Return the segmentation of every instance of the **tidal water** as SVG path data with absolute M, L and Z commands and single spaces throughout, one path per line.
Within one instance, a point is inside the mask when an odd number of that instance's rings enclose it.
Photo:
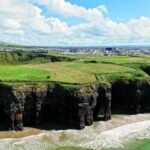
M 95 122 L 93 125 L 82 130 L 71 130 L 73 129 L 65 130 L 42 130 L 41 129 L 40 134 L 19 138 L 6 138 L 0 139 L 0 150 L 108 150 L 150 150 L 150 114 L 141 114 L 137 115 L 130 115 L 132 116 L 124 115 L 114 115 L 112 120 L 106 122 L 100 121 Z M 10 133 L 13 134 L 17 134 L 14 132 Z M 26 132 L 27 128 L 26 130 L 22 132 Z
M 137 140 L 133 142 L 132 141 L 129 145 L 129 143 L 124 146 L 123 148 L 114 149 L 112 148 L 108 150 L 150 150 L 150 139 L 144 139 L 142 140 Z

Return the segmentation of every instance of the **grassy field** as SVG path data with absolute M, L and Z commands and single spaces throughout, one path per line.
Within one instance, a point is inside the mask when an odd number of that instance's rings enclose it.
M 129 56 L 115 56 L 109 57 L 87 56 L 77 56 L 55 55 L 45 55 L 46 61 L 43 61 L 44 57 L 42 55 L 42 62 L 40 57 L 33 56 L 34 62 L 30 57 L 30 61 L 26 61 L 21 64 L 21 60 L 26 60 L 27 56 L 25 56 L 19 55 L 16 54 L 10 57 L 8 53 L 7 56 L 0 57 L 1 58 L 0 69 L 0 81 L 10 82 L 33 81 L 53 81 L 69 83 L 75 83 L 79 84 L 86 83 L 101 81 L 107 82 L 108 81 L 113 81 L 120 78 L 135 79 L 145 79 L 149 77 L 146 73 L 142 71 L 141 66 L 150 66 L 150 56 L 133 57 Z M 6 62 L 5 59 L 6 58 Z
M 56 62 L 58 63 L 54 63 L 38 64 L 39 65 L 34 64 L 30 65 L 32 64 L 25 65 L 25 67 L 30 68 L 35 68 L 44 70 L 51 73 L 51 80 L 54 81 L 66 82 L 73 83 L 84 83 L 95 82 L 97 81 L 96 76 L 96 74 L 116 73 L 127 72 L 134 72 L 135 70 L 131 68 L 117 65 L 109 64 L 105 64 L 95 63 L 97 64 L 90 63 L 72 62 Z
M 45 71 L 41 69 L 40 71 L 40 69 L 28 68 L 21 65 L 0 65 L 0 81 L 41 81 L 50 80 L 50 72 Z
M 132 67 L 144 65 L 148 64 L 149 66 L 150 62 L 150 55 L 140 56 L 89 56 L 73 55 L 69 55 L 68 57 L 76 60 L 77 61 L 92 61 L 92 60 L 97 62 L 100 63 L 104 63 L 115 64 L 128 66 Z M 65 56 L 63 55 L 58 55 L 61 56 Z

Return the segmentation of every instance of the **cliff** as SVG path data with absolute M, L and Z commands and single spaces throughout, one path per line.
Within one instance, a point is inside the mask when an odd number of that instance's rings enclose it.
M 0 86 L 0 95 L 1 121 L 9 121 L 11 122 L 6 124 L 11 126 L 9 127 L 14 130 L 15 126 L 17 130 L 22 130 L 21 123 L 23 120 L 24 125 L 36 125 L 41 123 L 50 121 L 65 124 L 69 126 L 81 129 L 85 127 L 85 125 L 92 125 L 93 121 L 93 112 L 95 107 L 97 103 L 97 99 L 100 95 L 103 96 L 103 101 L 109 98 L 105 94 L 108 92 L 99 94 L 100 87 L 97 85 L 87 86 L 75 88 L 65 87 L 58 84 L 54 84 L 44 84 L 40 85 L 36 84 L 19 84 L 11 86 L 6 85 L 2 84 Z M 106 119 L 110 119 L 110 110 L 108 110 L 104 113 L 109 114 L 105 116 Z M 107 86 L 105 86 L 105 90 L 107 90 Z M 20 115 L 22 118 L 18 119 Z M 100 109 L 99 107 L 96 109 Z M 104 104 L 107 105 L 109 104 Z
M 54 122 L 67 125 L 70 128 L 75 128 L 82 129 L 87 125 L 92 125 L 94 120 L 107 120 L 111 119 L 111 113 L 122 113 L 129 114 L 146 113 L 150 112 L 150 82 L 148 74 L 149 74 L 149 61 L 148 57 L 131 57 L 114 57 L 114 59 L 109 58 L 89 57 L 69 56 L 37 54 L 1 53 L 0 56 L 0 66 L 1 70 L 0 75 L 0 124 L 5 123 L 6 129 L 15 130 L 22 130 L 24 126 L 30 125 L 34 126 L 48 122 Z M 136 62 L 134 63 L 127 62 L 130 60 Z M 143 62 L 139 64 L 140 58 Z M 120 63 L 117 63 L 119 59 Z M 144 64 L 145 61 L 148 64 Z
M 7 128 L 19 130 L 23 130 L 23 125 L 38 125 L 42 123 L 49 122 L 54 122 L 67 125 L 70 127 L 81 129 L 85 127 L 85 125 L 92 125 L 93 121 L 93 118 L 97 120 L 100 115 L 105 121 L 111 119 L 111 111 L 114 113 L 123 113 L 130 114 L 143 113 L 150 112 L 150 81 L 147 80 L 143 81 L 125 81 L 121 80 L 110 84 L 95 84 L 80 86 L 70 87 L 59 84 L 54 83 L 44 84 L 22 84 L 10 85 L 0 84 L 0 121 L 7 123 Z M 138 94 L 138 90 L 140 93 Z

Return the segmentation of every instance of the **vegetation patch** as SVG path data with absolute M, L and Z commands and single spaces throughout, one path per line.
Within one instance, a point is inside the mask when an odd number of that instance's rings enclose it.
M 30 68 L 24 67 L 21 65 L 0 65 L 0 81 L 11 81 L 9 82 L 14 81 L 48 81 L 52 78 L 49 77 L 51 77 L 51 73 L 47 71 L 39 69 L 34 68 Z
M 69 83 L 79 83 L 77 84 L 83 83 L 97 82 L 96 74 L 103 74 L 112 73 L 123 72 L 132 71 L 130 72 L 136 71 L 132 68 L 131 68 L 123 66 L 111 64 L 103 64 L 99 63 L 95 64 L 91 63 L 75 62 L 59 62 L 55 63 L 37 64 L 32 64 L 24 65 L 25 67 L 30 68 L 35 68 L 40 69 L 51 72 L 51 80 L 54 81 Z
M 24 53 L 20 53 L 19 51 L 15 53 L 0 53 L 0 81 L 5 82 L 54 82 L 63 84 L 69 88 L 71 88 L 75 85 L 102 82 L 112 82 L 120 79 L 125 80 L 139 80 L 148 79 L 149 77 L 147 73 L 143 68 L 146 66 L 150 66 L 150 56 L 140 56 L 135 57 L 131 56 L 118 56 L 106 57 L 74 55 L 73 56 L 67 55 L 50 55 L 46 54 Z

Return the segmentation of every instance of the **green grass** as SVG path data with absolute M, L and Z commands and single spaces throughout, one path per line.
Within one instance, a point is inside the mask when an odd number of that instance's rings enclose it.
M 46 71 L 38 69 L 24 67 L 20 65 L 0 65 L 0 80 L 3 81 L 43 81 L 50 80 L 50 78 L 47 78 L 49 76 L 50 77 L 50 73 Z
M 36 54 L 32 55 L 26 54 L 14 54 L 7 53 L 3 54 L 0 54 L 0 61 L 1 59 L 0 68 L 0 80 L 6 82 L 14 82 L 19 81 L 17 82 L 26 81 L 53 81 L 74 84 L 79 84 L 97 82 L 111 82 L 121 78 L 122 79 L 146 79 L 150 77 L 146 73 L 142 71 L 141 66 L 150 66 L 150 56 L 115 56 L 109 57 L 87 56 L 81 56 L 83 55 L 78 56 L 72 55 L 74 56 L 64 55 L 42 55 Z
M 40 54 L 28 53 L 22 53 L 18 51 L 19 52 L 11 53 L 0 53 L 0 64 L 25 64 L 29 63 L 38 64 L 50 62 L 58 62 L 67 61 L 65 62 L 69 61 L 73 61 L 74 59 L 67 56 L 57 55 Z
M 116 65 L 110 64 L 98 64 L 100 63 L 95 64 L 91 63 L 73 62 L 59 62 L 55 63 L 37 64 L 33 64 L 23 65 L 28 68 L 32 68 L 43 69 L 43 70 L 51 72 L 51 80 L 54 81 L 62 82 L 75 83 L 84 83 L 95 82 L 98 80 L 96 76 L 98 74 L 112 74 L 116 73 L 119 74 L 127 72 L 135 72 L 135 69 L 128 67 Z
M 85 55 L 87 56 L 77 55 L 77 56 L 75 55 L 71 56 L 73 55 L 68 55 L 69 58 L 76 59 L 78 61 L 88 61 L 93 60 L 99 63 L 107 63 L 114 64 L 125 65 L 129 65 L 134 66 L 134 64 L 150 64 L 150 55 L 138 56 L 89 56 Z

